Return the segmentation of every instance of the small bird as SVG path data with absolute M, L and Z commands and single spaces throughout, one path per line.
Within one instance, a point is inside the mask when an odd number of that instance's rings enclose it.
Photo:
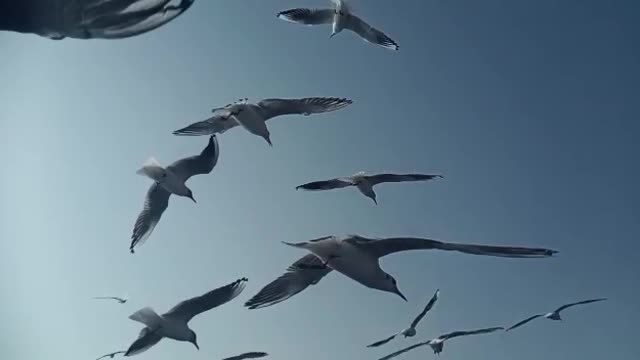
M 185 185 L 186 181 L 194 175 L 209 174 L 217 163 L 219 155 L 219 148 L 216 136 L 212 135 L 205 149 L 198 155 L 181 159 L 164 168 L 153 158 L 149 159 L 141 169 L 137 171 L 138 174 L 147 176 L 154 180 L 146 195 L 143 209 L 136 220 L 131 238 L 130 251 L 134 253 L 134 248 L 144 243 L 150 235 L 168 206 L 170 194 L 174 194 L 189 198 L 195 203 L 192 191 Z
M 282 11 L 277 14 L 278 18 L 291 22 L 306 25 L 319 25 L 332 24 L 332 31 L 330 38 L 336 35 L 345 29 L 350 30 L 358 35 L 364 40 L 370 43 L 392 50 L 399 50 L 398 44 L 381 31 L 373 27 L 357 16 L 352 13 L 350 8 L 345 0 L 332 0 L 333 8 L 325 9 L 318 9 L 298 8 Z
M 0 31 L 9 31 L 28 34 L 34 34 L 54 40 L 61 40 L 65 38 L 88 39 L 96 38 L 107 39 L 115 39 L 126 38 L 142 34 L 162 26 L 174 19 L 189 9 L 195 0 L 181 0 L 179 4 L 174 5 L 172 0 L 155 1 L 152 5 L 148 0 L 22 0 L 18 1 L 0 1 Z
M 412 337 L 416 335 L 416 327 L 418 324 L 426 314 L 433 306 L 439 298 L 439 289 L 438 289 L 428 303 L 421 313 L 414 319 L 409 328 L 403 330 L 399 333 L 393 335 L 385 339 L 378 341 L 367 346 L 368 347 L 377 347 L 385 344 L 394 339 L 397 335 L 402 335 L 406 338 L 408 337 Z
M 272 118 L 285 115 L 299 114 L 306 115 L 335 111 L 352 104 L 352 100 L 344 98 L 324 97 L 310 97 L 312 98 L 288 99 L 281 99 L 275 98 L 262 100 L 256 104 L 248 103 L 246 98 L 220 108 L 213 109 L 213 116 L 206 120 L 194 123 L 184 128 L 174 131 L 173 135 L 186 135 L 191 136 L 208 135 L 218 133 L 223 133 L 239 124 L 252 134 L 262 137 L 272 147 L 270 133 L 266 125 L 266 121 Z
M 114 297 L 108 296 L 110 297 L 95 297 L 92 299 L 109 300 L 114 300 L 121 304 L 127 303 L 128 299 L 119 297 Z
M 367 287 L 396 294 L 406 301 L 406 297 L 401 293 L 394 278 L 381 269 L 379 262 L 379 258 L 398 252 L 413 250 L 434 250 L 455 251 L 469 254 L 489 256 L 519 258 L 539 258 L 552 256 L 557 251 L 541 248 L 534 248 L 448 243 L 430 239 L 405 237 L 397 238 L 372 239 L 357 235 L 342 236 L 328 236 L 300 243 L 292 243 L 284 242 L 284 244 L 298 248 L 305 249 L 311 253 L 301 258 L 288 268 L 286 273 L 267 285 L 257 294 L 244 304 L 249 308 L 254 309 L 270 306 L 286 300 L 310 286 L 316 284 L 333 269 Z
M 223 360 L 238 360 L 251 359 L 264 357 L 268 355 L 266 352 L 248 352 L 243 354 L 231 357 L 226 358 Z
M 537 314 L 517 323 L 514 325 L 506 329 L 506 331 L 509 331 L 519 327 L 535 319 L 540 317 L 544 317 L 551 320 L 555 320 L 559 321 L 563 319 L 560 317 L 560 312 L 568 308 L 573 306 L 586 304 L 608 300 L 605 298 L 598 298 L 596 299 L 592 299 L 568 304 L 564 305 L 549 313 L 545 314 Z
M 124 352 L 126 351 L 116 351 L 118 352 L 109 353 L 111 354 L 106 354 L 96 359 L 96 360 L 100 360 L 107 357 L 113 359 L 115 355 L 122 354 L 126 353 Z
M 401 354 L 422 346 L 429 345 L 432 349 L 435 354 L 439 354 L 443 351 L 444 343 L 447 340 L 457 337 L 462 336 L 484 334 L 491 333 L 500 330 L 505 330 L 502 326 L 469 331 L 458 331 L 442 335 L 434 339 L 416 344 L 403 349 L 379 359 L 380 360 L 387 360 L 395 357 Z
M 243 290 L 247 281 L 245 277 L 227 285 L 213 290 L 201 296 L 195 297 L 181 302 L 175 306 L 168 312 L 162 315 L 158 315 L 154 310 L 148 307 L 143 308 L 130 315 L 129 319 L 143 323 L 146 327 L 142 329 L 137 340 L 129 347 L 124 356 L 130 356 L 138 354 L 153 346 L 165 337 L 180 341 L 190 342 L 199 350 L 196 333 L 188 327 L 188 323 L 193 317 L 226 303 L 238 296 Z
M 389 174 L 367 175 L 363 172 L 359 172 L 351 176 L 340 178 L 336 178 L 328 180 L 316 181 L 297 186 L 296 190 L 302 189 L 312 191 L 329 190 L 347 187 L 354 186 L 364 195 L 369 198 L 377 205 L 376 193 L 372 188 L 378 184 L 388 182 L 403 182 L 426 181 L 444 177 L 441 175 L 412 174 Z

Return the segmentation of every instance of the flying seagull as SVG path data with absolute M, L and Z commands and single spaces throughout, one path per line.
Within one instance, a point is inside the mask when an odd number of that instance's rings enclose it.
M 376 194 L 373 188 L 377 184 L 389 182 L 403 182 L 426 181 L 443 177 L 440 175 L 413 174 L 387 174 L 367 175 L 362 171 L 351 176 L 340 178 L 336 178 L 328 180 L 316 181 L 297 186 L 296 190 L 300 189 L 314 191 L 338 189 L 351 186 L 355 186 L 362 194 L 371 199 L 377 204 Z
M 458 331 L 442 335 L 434 339 L 416 344 L 408 347 L 386 356 L 378 360 L 387 360 L 395 357 L 401 354 L 422 346 L 428 345 L 433 349 L 434 354 L 438 354 L 443 351 L 444 343 L 447 340 L 457 337 L 462 336 L 484 334 L 491 333 L 500 330 L 505 330 L 502 326 L 469 331 Z
M 195 175 L 210 173 L 218 162 L 219 148 L 216 136 L 212 135 L 205 149 L 198 155 L 181 159 L 164 168 L 153 158 L 149 159 L 141 169 L 137 171 L 138 174 L 147 176 L 154 180 L 146 195 L 143 209 L 136 220 L 131 238 L 130 251 L 134 254 L 134 248 L 144 243 L 158 223 L 169 202 L 169 198 L 171 194 L 187 197 L 196 203 L 191 190 L 184 184 L 188 179 Z
M 535 319 L 540 317 L 544 317 L 551 320 L 563 320 L 560 316 L 560 312 L 570 307 L 578 305 L 586 304 L 603 301 L 608 299 L 602 298 L 592 299 L 568 304 L 564 305 L 549 313 L 545 314 L 537 314 L 517 323 L 506 330 L 509 331 L 519 327 Z
M 118 297 L 114 297 L 108 296 L 110 297 L 95 297 L 92 299 L 110 300 L 114 300 L 121 304 L 123 304 L 127 302 L 128 300 L 124 298 Z
M 115 355 L 122 354 L 126 353 L 124 352 L 126 351 L 116 351 L 118 352 L 109 353 L 111 354 L 106 354 L 96 359 L 96 360 L 100 360 L 107 357 L 113 359 Z
M 277 14 L 278 18 L 291 22 L 306 25 L 319 25 L 332 24 L 332 29 L 331 38 L 345 29 L 350 30 L 358 35 L 364 40 L 370 43 L 392 50 L 399 50 L 398 44 L 381 31 L 373 27 L 357 16 L 352 13 L 350 8 L 345 0 L 332 0 L 333 8 L 321 9 L 298 8 L 282 11 Z
M 251 359 L 264 357 L 268 355 L 267 353 L 263 352 L 248 352 L 243 354 L 231 357 L 226 358 L 223 360 L 238 360 Z
M 369 239 L 358 235 L 350 235 L 342 237 L 329 236 L 295 244 L 283 242 L 287 245 L 308 250 L 312 253 L 304 256 L 288 268 L 286 273 L 267 285 L 244 305 L 252 309 L 270 306 L 283 301 L 302 291 L 309 286 L 316 284 L 333 269 L 337 271 L 367 287 L 396 294 L 406 300 L 405 296 L 399 291 L 395 279 L 380 268 L 379 259 L 384 256 L 398 252 L 413 250 L 436 250 L 455 251 L 469 254 L 489 256 L 520 258 L 538 258 L 552 256 L 557 251 L 541 248 L 532 248 L 448 243 L 430 239 L 405 237 L 399 238 Z
M 344 98 L 326 97 L 312 97 L 310 98 L 288 99 L 274 98 L 261 100 L 256 104 L 248 103 L 246 98 L 220 108 L 213 109 L 213 116 L 206 120 L 194 123 L 184 128 L 174 131 L 173 135 L 183 135 L 196 136 L 223 133 L 239 124 L 252 134 L 262 137 L 272 147 L 270 133 L 266 125 L 266 121 L 272 118 L 285 115 L 299 114 L 306 115 L 335 111 L 352 104 L 352 100 Z
M 124 356 L 130 356 L 138 354 L 153 346 L 165 337 L 180 341 L 190 342 L 199 350 L 196 333 L 188 327 L 188 323 L 193 317 L 226 303 L 238 296 L 244 289 L 247 279 L 243 278 L 230 284 L 213 290 L 201 296 L 195 297 L 181 302 L 175 306 L 168 312 L 162 315 L 158 315 L 154 310 L 148 307 L 143 308 L 130 315 L 129 319 L 143 323 L 146 327 L 142 329 L 137 340 L 132 344 L 126 352 Z
M 61 40 L 65 38 L 88 39 L 96 38 L 107 39 L 115 39 L 126 38 L 142 34 L 163 26 L 189 9 L 195 0 L 157 0 L 153 2 L 146 0 L 36 0 L 4 1 L 0 2 L 0 31 L 9 31 L 28 34 L 34 34 L 54 40 Z
M 414 319 L 409 328 L 403 330 L 399 333 L 393 335 L 385 339 L 378 341 L 367 346 L 368 347 L 377 347 L 385 344 L 394 339 L 397 335 L 402 335 L 406 338 L 408 337 L 412 337 L 416 335 L 416 327 L 429 310 L 434 306 L 439 297 L 439 289 L 438 289 L 420 314 Z

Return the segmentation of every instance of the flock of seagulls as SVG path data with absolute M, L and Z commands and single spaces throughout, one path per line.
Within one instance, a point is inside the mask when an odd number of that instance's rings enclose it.
M 333 270 L 369 288 L 393 294 L 407 301 L 395 278 L 380 267 L 379 258 L 396 253 L 415 250 L 431 250 L 450 251 L 473 255 L 514 258 L 545 258 L 553 256 L 558 251 L 542 248 L 455 243 L 416 237 L 369 238 L 358 235 L 332 236 L 296 243 L 284 242 L 284 244 L 308 252 L 287 268 L 286 272 L 265 286 L 244 304 L 249 309 L 265 308 L 282 302 L 316 284 Z M 190 199 L 196 203 L 193 193 L 186 183 L 192 176 L 210 174 L 216 165 L 220 152 L 217 136 L 238 125 L 273 146 L 266 120 L 285 115 L 312 115 L 340 110 L 354 103 L 350 99 L 338 97 L 308 97 L 295 99 L 273 98 L 251 103 L 245 98 L 213 110 L 210 117 L 177 130 L 173 134 L 183 136 L 209 136 L 208 143 L 200 154 L 180 159 L 165 167 L 154 158 L 148 159 L 136 173 L 153 181 L 145 197 L 143 209 L 136 219 L 129 248 L 131 253 L 149 238 L 167 207 L 172 194 Z M 46 0 L 23 0 L 14 2 L 0 1 L 0 30 L 35 34 L 57 40 L 68 38 L 124 38 L 139 35 L 164 25 L 189 9 L 195 0 L 70 0 L 58 2 Z M 248 280 L 242 277 L 234 282 L 181 302 L 165 313 L 159 315 L 149 306 L 132 313 L 128 318 L 144 325 L 137 338 L 127 349 L 103 355 L 97 359 L 112 358 L 117 355 L 132 356 L 146 351 L 164 338 L 190 343 L 199 350 L 196 332 L 187 325 L 192 318 L 231 301 L 242 293 Z M 344 0 L 332 0 L 329 8 L 316 9 L 298 8 L 277 12 L 278 19 L 305 25 L 331 25 L 330 38 L 347 29 L 371 44 L 398 51 L 398 44 L 383 32 L 373 27 L 356 15 Z M 296 187 L 303 190 L 330 190 L 353 186 L 377 205 L 374 186 L 382 183 L 426 181 L 442 178 L 440 174 L 382 174 L 370 175 L 360 172 L 350 176 L 310 182 Z M 428 344 L 436 355 L 443 351 L 445 341 L 458 337 L 493 333 L 502 330 L 511 331 L 541 317 L 561 321 L 560 312 L 567 308 L 607 300 L 599 298 L 566 304 L 547 314 L 536 314 L 509 327 L 491 327 L 446 333 L 430 340 L 419 342 L 381 358 L 387 360 Z M 366 346 L 372 348 L 383 346 L 399 336 L 415 337 L 418 325 L 440 298 L 438 289 L 425 307 L 406 329 Z M 254 359 L 268 356 L 266 352 L 247 352 L 224 360 Z M 112 296 L 94 297 L 124 304 L 128 299 Z M 65 11 L 59 11 L 60 2 Z

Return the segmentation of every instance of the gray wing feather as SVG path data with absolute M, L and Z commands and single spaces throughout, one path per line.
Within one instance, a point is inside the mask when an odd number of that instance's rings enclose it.
M 438 289 L 420 314 L 415 318 L 411 324 L 412 329 L 413 327 L 414 329 L 417 325 L 431 308 L 432 308 L 438 299 L 439 295 L 439 289 Z
M 173 131 L 171 134 L 185 136 L 194 136 L 211 135 L 221 133 L 223 133 L 232 128 L 238 126 L 238 122 L 232 117 L 232 112 L 225 108 L 214 109 L 214 115 L 205 120 L 193 123 L 190 125 L 181 129 Z
M 399 48 L 398 44 L 381 31 L 372 27 L 367 23 L 363 20 L 356 16 L 350 13 L 347 23 L 346 21 L 346 27 L 356 33 L 367 42 L 386 48 L 393 50 L 398 50 Z
M 562 306 L 555 311 L 558 312 L 559 312 L 567 308 L 578 305 L 587 304 L 595 302 L 598 302 L 606 300 L 608 299 L 604 298 L 597 298 L 599 299 L 594 299 L 586 300 L 578 302 L 567 304 Z
M 262 100 L 257 105 L 260 109 L 262 116 L 267 120 L 271 118 L 284 115 L 297 114 L 309 115 L 312 114 L 336 111 L 352 104 L 352 100 L 344 98 L 326 97 L 310 97 L 312 98 L 286 99 L 275 98 Z
M 159 342 L 162 338 L 162 336 L 158 335 L 157 332 L 145 326 L 140 332 L 137 340 L 132 343 L 124 355 L 125 356 L 131 356 L 139 354 L 147 350 Z
M 223 359 L 226 360 L 238 360 L 251 359 L 264 357 L 268 355 L 266 352 L 248 352 L 243 354 Z
M 319 268 L 323 264 L 321 260 L 311 253 L 298 260 L 287 269 L 286 273 L 281 276 L 264 287 L 254 296 L 248 301 L 244 305 L 250 309 L 256 309 L 271 306 L 286 300 L 302 291 L 311 285 L 315 285 L 332 270 L 326 267 Z
M 487 328 L 475 330 L 467 331 L 457 331 L 439 336 L 438 339 L 442 340 L 446 340 L 451 339 L 457 337 L 471 335 L 475 335 L 491 333 L 500 330 L 504 330 L 504 328 L 502 327 L 490 327 L 492 328 Z
M 339 179 L 332 179 L 330 180 L 326 180 L 310 182 L 296 187 L 296 190 L 300 189 L 312 191 L 329 190 L 347 187 L 354 185 L 350 182 Z
M 178 160 L 167 167 L 167 169 L 179 176 L 185 181 L 194 175 L 209 174 L 213 169 L 218 161 L 219 153 L 219 147 L 217 139 L 215 135 L 211 135 L 208 145 L 201 153 L 201 154 Z
M 130 250 L 133 254 L 135 247 L 143 244 L 148 238 L 158 223 L 163 213 L 168 206 L 170 193 L 157 183 L 153 183 L 149 189 L 146 195 L 143 209 L 136 220 L 131 238 Z
M 356 239 L 355 243 L 364 246 L 379 257 L 381 257 L 398 252 L 412 250 L 434 250 L 455 251 L 470 254 L 488 256 L 519 258 L 533 258 L 548 257 L 558 252 L 553 250 L 542 248 L 535 248 L 466 244 L 450 243 L 434 240 L 422 238 L 390 238 L 375 240 L 360 237 Z
M 377 175 L 367 176 L 367 180 L 373 185 L 386 182 L 404 182 L 421 181 L 425 181 L 440 178 L 443 176 L 439 175 L 413 174 L 379 174 Z
M 247 280 L 246 278 L 242 278 L 222 287 L 213 290 L 201 296 L 195 297 L 181 302 L 175 306 L 165 314 L 163 316 L 182 319 L 187 321 L 191 320 L 194 316 L 212 309 L 228 302 L 232 300 L 240 294 L 244 290 Z
M 418 343 L 400 350 L 388 355 L 381 358 L 378 360 L 388 360 L 404 353 L 414 349 L 422 346 L 429 345 L 431 341 L 427 341 L 419 343 Z
M 519 327 L 537 318 L 544 316 L 543 314 L 538 314 L 530 317 L 517 323 L 514 325 L 506 329 L 506 331 L 509 331 Z
M 329 24 L 333 22 L 335 11 L 332 9 L 318 9 L 296 8 L 279 12 L 277 15 L 278 18 L 291 22 L 307 25 L 312 25 Z
M 373 347 L 378 347 L 387 343 L 395 338 L 398 334 L 395 334 L 385 339 L 370 344 L 366 346 L 370 348 Z

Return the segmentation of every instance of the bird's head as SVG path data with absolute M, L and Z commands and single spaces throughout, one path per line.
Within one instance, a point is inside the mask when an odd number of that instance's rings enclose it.
M 389 292 L 396 294 L 402 298 L 403 300 L 407 301 L 407 299 L 398 288 L 396 279 L 392 276 L 388 274 L 385 273 L 384 281 L 382 282 L 380 290 L 384 291 Z
M 193 344 L 196 348 L 197 349 L 199 350 L 199 346 L 197 343 L 197 337 L 196 333 L 192 330 L 190 330 L 190 335 L 188 341 L 189 342 Z

